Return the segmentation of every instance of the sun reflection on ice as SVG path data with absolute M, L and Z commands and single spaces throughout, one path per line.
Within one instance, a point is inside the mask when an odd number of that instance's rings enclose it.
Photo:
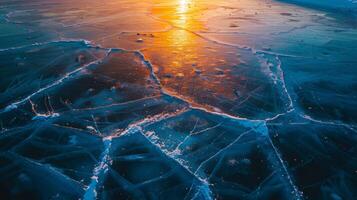
M 180 13 L 184 13 L 188 11 L 190 6 L 191 6 L 192 1 L 190 0 L 179 0 L 179 4 L 178 11 Z
M 182 27 L 186 27 L 188 19 L 188 17 L 187 13 L 189 10 L 191 6 L 192 2 L 191 0 L 179 0 L 179 5 L 177 9 L 177 12 L 179 15 L 178 25 Z

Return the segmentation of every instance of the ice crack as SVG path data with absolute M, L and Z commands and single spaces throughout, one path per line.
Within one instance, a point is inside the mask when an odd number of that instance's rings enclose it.
M 103 58 L 93 61 L 74 70 L 66 74 L 62 77 L 56 81 L 46 86 L 41 88 L 33 93 L 22 99 L 11 104 L 4 108 L 5 109 L 0 110 L 0 114 L 3 113 L 11 111 L 15 109 L 19 106 L 25 103 L 30 100 L 30 99 L 36 95 L 41 93 L 49 89 L 59 85 L 63 83 L 65 81 L 72 78 L 78 73 L 87 68 L 93 65 L 97 65 L 101 63 L 106 58 L 110 55 L 111 51 L 112 50 L 108 50 L 106 54 Z
M 110 137 L 105 137 L 104 139 L 103 137 L 104 150 L 101 155 L 100 161 L 98 165 L 95 168 L 93 172 L 93 176 L 91 177 L 91 181 L 88 187 L 85 192 L 84 197 L 83 195 L 83 200 L 95 200 L 97 196 L 97 185 L 101 183 L 109 168 L 111 161 L 110 155 L 109 155 L 112 142 L 112 138 Z

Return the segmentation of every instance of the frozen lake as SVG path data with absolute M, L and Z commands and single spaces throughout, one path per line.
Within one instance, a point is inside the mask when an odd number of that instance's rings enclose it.
M 256 0 L 71 0 L 0 0 L 0 199 L 121 199 L 201 200 L 205 199 L 330 200 L 354 200 L 357 196 L 357 4 L 355 0 L 294 0 L 290 1 Z

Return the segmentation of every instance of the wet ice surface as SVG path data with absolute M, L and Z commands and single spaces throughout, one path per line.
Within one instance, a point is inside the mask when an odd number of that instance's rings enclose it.
M 313 9 L 267 0 L 195 1 L 191 0 L 119 1 L 0 1 L 0 195 L 6 199 L 272 199 L 354 199 L 357 195 L 357 163 L 356 159 L 357 129 L 357 70 L 357 31 L 353 0 L 341 4 L 349 10 L 329 10 Z

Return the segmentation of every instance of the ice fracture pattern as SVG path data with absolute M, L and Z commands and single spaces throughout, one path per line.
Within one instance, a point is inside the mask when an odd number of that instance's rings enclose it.
M 182 200 L 353 200 L 357 197 L 357 2 L 348 0 L 309 1 L 305 0 L 284 1 L 266 0 L 110 0 L 0 0 L 0 199 L 26 199 L 139 200 L 143 199 Z

